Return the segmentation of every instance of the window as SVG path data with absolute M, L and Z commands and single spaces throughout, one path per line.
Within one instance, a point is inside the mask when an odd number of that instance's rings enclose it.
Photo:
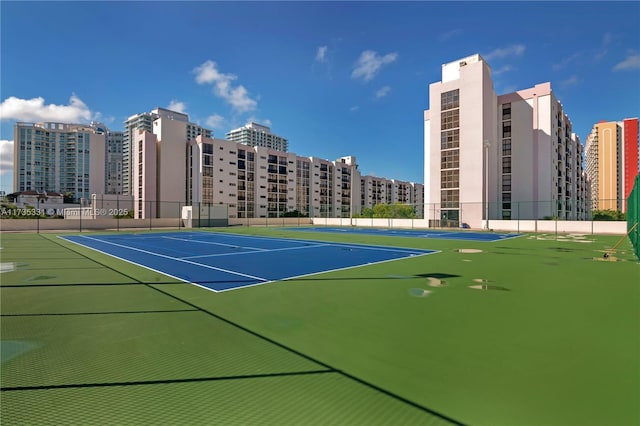
M 459 89 L 449 91 L 441 94 L 441 111 L 443 111 L 459 107 Z
M 508 121 L 503 122 L 503 132 L 502 136 L 503 138 L 507 138 L 511 137 L 511 122 L 510 120 Z
M 507 157 L 503 157 L 502 160 L 502 173 L 511 173 L 511 157 L 509 156 Z
M 459 188 L 459 169 L 454 170 L 445 170 L 441 171 L 441 188 Z
M 456 110 L 446 111 L 441 113 L 441 130 L 445 130 L 459 127 L 459 109 L 454 109 Z
M 459 168 L 459 150 L 455 150 L 441 151 L 441 168 L 442 170 L 446 169 Z
M 505 192 L 511 191 L 511 175 L 503 175 L 502 178 L 502 191 Z
M 457 208 L 459 205 L 459 190 L 452 190 L 446 189 L 448 190 L 441 190 L 441 208 Z
M 502 142 L 502 155 L 505 156 L 511 155 L 511 139 L 504 139 Z
M 511 119 L 511 104 L 509 103 L 502 105 L 502 119 L 505 120 Z
M 448 149 L 455 148 L 459 147 L 459 128 L 454 130 L 450 130 L 441 132 L 441 149 Z

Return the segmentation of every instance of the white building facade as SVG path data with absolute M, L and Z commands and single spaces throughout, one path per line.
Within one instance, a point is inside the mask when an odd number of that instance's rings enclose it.
M 186 145 L 186 142 L 190 141 L 200 134 L 206 137 L 212 137 L 212 131 L 189 121 L 188 115 L 186 114 L 158 107 L 149 112 L 132 115 L 124 122 L 124 127 L 122 143 L 122 194 L 128 194 L 133 193 L 135 185 L 131 178 L 134 158 L 132 145 L 135 137 L 140 129 L 153 133 L 157 130 L 154 126 L 154 122 L 158 119 L 169 120 L 184 123 L 184 134 L 181 135 L 182 143 Z
M 124 133 L 121 131 L 115 131 L 110 129 L 100 122 L 91 122 L 91 127 L 95 129 L 96 133 L 105 135 L 106 154 L 105 175 L 105 194 L 122 194 L 123 186 L 122 174 L 123 158 L 123 143 Z
M 271 133 L 271 129 L 268 127 L 251 121 L 244 126 L 230 131 L 226 134 L 226 138 L 230 141 L 239 143 L 253 147 L 256 146 L 272 149 L 277 151 L 286 152 L 288 151 L 288 140 L 285 138 Z
M 499 96 L 494 91 L 490 67 L 478 54 L 442 65 L 442 81 L 431 84 L 429 88 L 430 109 L 424 113 L 425 155 L 425 215 L 433 226 L 460 226 L 466 224 L 473 228 L 487 227 L 486 219 L 541 219 L 545 217 L 561 217 L 565 219 L 584 219 L 588 216 L 585 197 L 586 180 L 582 166 L 582 147 L 577 137 L 571 131 L 571 123 L 552 91 L 549 83 L 537 85 L 532 88 Z
M 228 206 L 228 218 L 272 218 L 296 212 L 300 215 L 314 217 L 349 217 L 355 213 L 360 197 L 359 185 L 360 177 L 355 157 L 351 156 L 332 161 L 311 157 L 302 157 L 290 152 L 284 152 L 258 146 L 254 147 L 226 140 L 199 137 L 187 144 L 187 204 L 223 204 Z
M 105 193 L 106 149 L 105 134 L 97 132 L 96 128 L 89 125 L 51 122 L 31 123 L 17 122 L 14 127 L 14 192 L 35 191 L 43 192 L 52 191 L 71 194 L 73 198 L 89 200 L 91 193 Z

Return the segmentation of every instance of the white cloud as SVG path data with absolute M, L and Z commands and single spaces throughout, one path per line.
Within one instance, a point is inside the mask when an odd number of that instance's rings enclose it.
M 599 61 L 603 59 L 608 53 L 609 52 L 608 47 L 613 41 L 615 39 L 614 35 L 608 32 L 603 35 L 601 46 L 601 48 L 594 56 L 594 60 Z
M 351 112 L 355 112 L 355 111 L 359 110 L 360 107 L 356 105 L 357 106 L 353 106 L 349 108 L 350 113 Z
M 552 65 L 552 70 L 556 71 L 560 70 L 566 67 L 573 61 L 579 57 L 580 57 L 582 53 L 580 52 L 576 52 L 564 58 L 559 62 Z
M 506 72 L 513 71 L 514 69 L 513 67 L 509 65 L 506 65 L 504 66 L 493 71 L 492 70 L 492 74 L 496 76 L 502 74 Z
M 221 115 L 217 114 L 214 114 L 210 116 L 205 120 L 205 124 L 209 127 L 213 129 L 220 129 L 223 125 L 225 121 L 225 120 Z
M 186 109 L 186 104 L 183 102 L 176 100 L 171 100 L 168 106 L 167 107 L 169 110 L 181 113 L 185 113 Z
M 113 115 L 105 116 L 100 112 L 96 112 L 96 113 L 92 115 L 92 121 L 95 121 L 110 125 L 114 122 L 116 118 Z
M 4 140 L 0 140 L 0 176 L 9 173 L 13 171 L 13 151 L 14 141 Z
M 580 79 L 576 76 L 578 75 L 572 75 L 567 79 L 560 82 L 560 86 L 563 87 L 567 87 L 577 85 L 580 81 Z
M 375 96 L 377 99 L 382 98 L 386 96 L 391 92 L 391 88 L 389 86 L 385 86 L 376 91 Z
M 608 48 L 607 50 L 606 48 L 601 50 L 594 55 L 594 60 L 599 61 L 603 59 L 608 53 Z
M 525 45 L 519 44 L 508 46 L 504 48 L 499 48 L 492 51 L 486 54 L 481 55 L 487 61 L 494 59 L 504 58 L 510 56 L 519 56 L 523 54 L 526 49 Z
M 220 73 L 215 62 L 209 60 L 192 70 L 196 75 L 196 82 L 199 84 L 212 84 L 214 87 L 214 94 L 229 103 L 233 108 L 239 112 L 245 112 L 255 110 L 257 106 L 257 101 L 251 98 L 248 92 L 244 86 L 240 85 L 233 87 L 232 82 L 237 79 L 237 75 Z
M 4 100 L 0 106 L 0 118 L 3 120 L 12 120 L 32 122 L 46 121 L 55 122 L 67 122 L 71 123 L 86 122 L 92 119 L 92 113 L 84 102 L 74 94 L 69 98 L 69 105 L 65 105 L 45 104 L 44 98 L 40 97 L 29 99 L 22 99 L 15 97 L 10 97 Z
M 397 59 L 398 55 L 396 52 L 391 53 L 381 56 L 375 51 L 367 50 L 362 52 L 356 64 L 351 76 L 355 79 L 360 78 L 364 81 L 367 82 L 373 79 L 383 65 L 391 63 Z
M 640 69 L 640 54 L 634 51 L 630 51 L 624 60 L 618 63 L 613 67 L 613 71 L 629 70 Z
M 264 126 L 271 127 L 272 125 L 272 123 L 270 119 L 260 119 L 254 116 L 252 116 L 247 120 L 247 124 L 248 122 L 252 122 L 263 125 Z
M 438 37 L 440 41 L 445 41 L 463 33 L 463 29 L 454 29 L 449 31 L 448 31 L 439 35 L 439 37 Z
M 321 46 L 317 48 L 317 50 L 315 60 L 318 62 L 322 63 L 326 62 L 327 58 L 326 56 L 328 48 L 327 46 Z

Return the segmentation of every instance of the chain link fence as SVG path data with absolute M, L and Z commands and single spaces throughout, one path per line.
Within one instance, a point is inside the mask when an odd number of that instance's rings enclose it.
M 627 200 L 628 211 L 627 212 L 627 232 L 636 256 L 640 261 L 640 225 L 638 225 L 640 213 L 640 176 L 636 176 L 633 188 Z
M 419 228 L 479 229 L 521 232 L 570 232 L 605 233 L 603 222 L 622 222 L 628 219 L 629 226 L 638 221 L 638 182 L 629 200 L 599 200 L 593 203 L 573 200 L 527 202 L 523 201 L 502 201 L 498 203 L 432 203 L 415 205 L 399 203 L 349 207 L 335 204 L 316 206 L 310 209 L 286 210 L 279 205 L 274 206 L 245 202 L 238 204 L 137 201 L 125 196 L 98 196 L 80 203 L 69 203 L 35 200 L 12 202 L 4 201 L 0 209 L 0 231 L 82 231 L 103 230 L 114 231 L 138 229 L 145 230 L 194 228 L 228 226 L 299 226 L 312 224 L 323 225 Z M 637 246 L 637 229 L 630 236 Z M 628 216 L 622 212 L 628 208 Z

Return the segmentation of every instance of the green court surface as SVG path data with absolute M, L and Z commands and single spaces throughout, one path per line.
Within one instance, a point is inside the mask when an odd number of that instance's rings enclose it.
M 620 236 L 566 235 L 527 235 L 494 243 L 397 237 L 293 232 L 283 228 L 216 228 L 215 232 L 223 232 L 440 250 L 435 254 L 341 270 L 220 293 L 215 293 L 67 242 L 52 234 L 2 234 L 0 242 L 2 262 L 0 297 L 2 353 L 0 413 L 1 424 L 130 424 L 407 425 L 428 424 L 517 425 L 640 425 L 640 265 L 627 239 L 608 259 L 602 255 L 620 240 Z M 283 254 L 282 262 L 295 261 L 294 254 Z

